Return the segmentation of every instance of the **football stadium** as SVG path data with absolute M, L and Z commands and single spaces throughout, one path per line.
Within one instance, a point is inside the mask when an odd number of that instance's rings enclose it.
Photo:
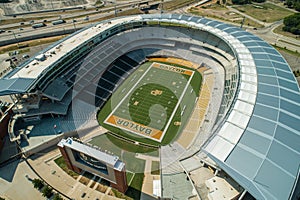
M 76 32 L 53 44 L 19 66 L 0 80 L 0 96 L 9 95 L 14 104 L 8 127 L 8 131 L 11 141 L 17 141 L 25 156 L 32 155 L 68 137 L 75 137 L 79 139 L 76 152 L 86 143 L 92 151 L 85 149 L 86 154 L 75 153 L 81 156 L 78 162 L 87 162 L 96 170 L 95 165 L 99 162 L 87 153 L 97 150 L 116 156 L 107 158 L 113 163 L 125 163 L 128 186 L 132 188 L 138 176 L 142 173 L 141 184 L 149 183 L 153 189 L 152 195 L 168 199 L 299 199 L 300 147 L 300 96 L 298 84 L 289 66 L 282 56 L 270 45 L 256 36 L 238 27 L 202 17 L 173 14 L 151 14 L 120 17 L 99 22 Z M 151 161 L 156 163 L 159 176 L 152 176 Z M 109 169 L 103 160 L 100 169 Z M 95 153 L 100 159 L 107 154 Z M 70 138 L 65 144 L 72 147 Z

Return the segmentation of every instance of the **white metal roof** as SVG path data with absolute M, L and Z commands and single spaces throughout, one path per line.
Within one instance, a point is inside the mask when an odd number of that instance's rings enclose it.
M 66 55 L 74 49 L 79 46 L 83 43 L 109 28 L 121 23 L 125 20 L 124 19 L 116 18 L 117 19 L 112 19 L 110 23 L 98 24 L 90 28 L 76 34 L 74 36 L 67 39 L 42 54 L 46 55 L 46 60 L 40 61 L 33 60 L 11 77 L 12 78 L 31 78 L 35 79 L 52 65 L 60 59 Z M 132 16 L 125 19 L 128 21 L 141 18 L 138 16 Z M 55 52 L 55 54 L 52 53 Z
M 117 168 L 120 168 L 121 164 L 119 161 L 119 158 L 116 156 L 105 153 L 95 148 L 91 147 L 87 145 L 76 141 L 71 138 L 67 138 L 69 139 L 63 139 L 59 142 L 58 146 L 63 147 L 65 146 L 76 151 L 81 152 L 94 158 L 100 161 L 102 161 L 112 166 L 115 166 L 116 163 L 118 163 Z

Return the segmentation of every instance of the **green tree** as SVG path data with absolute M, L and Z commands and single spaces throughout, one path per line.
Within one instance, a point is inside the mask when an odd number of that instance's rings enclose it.
M 267 1 L 265 0 L 232 0 L 232 3 L 235 4 L 241 5 L 245 4 L 249 4 L 253 2 L 261 3 Z
M 52 188 L 49 186 L 47 185 L 46 184 L 42 190 L 42 193 L 44 197 L 50 198 L 52 195 Z
M 293 8 L 298 11 L 300 11 L 300 0 L 286 0 L 284 4 L 289 8 Z
M 300 35 L 300 13 L 296 13 L 294 14 L 289 16 L 283 19 L 285 20 L 283 22 L 284 24 L 283 30 L 286 31 L 290 32 L 297 35 Z
M 36 179 L 36 178 L 32 180 L 32 182 L 34 186 L 34 188 L 39 189 L 41 189 L 44 185 L 42 180 L 38 179 Z
M 295 10 L 300 12 L 300 1 L 298 2 L 296 2 L 294 6 Z
M 286 4 L 288 8 L 293 8 L 293 0 L 288 0 L 284 3 Z
M 246 4 L 252 3 L 251 2 L 251 0 L 232 0 L 232 3 L 235 4 L 241 5 Z
M 53 198 L 53 200 L 63 200 L 63 198 L 57 193 L 56 193 Z
M 266 1 L 267 0 L 252 0 L 253 2 L 262 3 Z

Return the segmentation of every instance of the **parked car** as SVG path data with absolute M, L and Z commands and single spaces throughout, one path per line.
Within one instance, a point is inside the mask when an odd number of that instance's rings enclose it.
M 30 56 L 26 54 L 25 53 L 22 57 L 24 58 L 22 59 L 28 59 Z

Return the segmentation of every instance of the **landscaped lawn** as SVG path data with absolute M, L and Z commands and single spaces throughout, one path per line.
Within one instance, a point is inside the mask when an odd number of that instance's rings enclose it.
M 65 161 L 63 157 L 60 157 L 54 160 L 57 165 L 61 168 L 67 173 L 75 179 L 78 179 L 76 178 L 80 175 L 78 174 L 77 173 L 73 171 L 68 168 Z
M 160 175 L 160 166 L 158 161 L 152 161 L 151 170 L 151 174 L 154 175 Z
M 294 38 L 298 40 L 300 40 L 300 36 L 298 36 L 286 31 L 283 31 L 282 29 L 284 26 L 284 24 L 281 24 L 281 25 L 274 29 L 274 32 L 285 36 Z

